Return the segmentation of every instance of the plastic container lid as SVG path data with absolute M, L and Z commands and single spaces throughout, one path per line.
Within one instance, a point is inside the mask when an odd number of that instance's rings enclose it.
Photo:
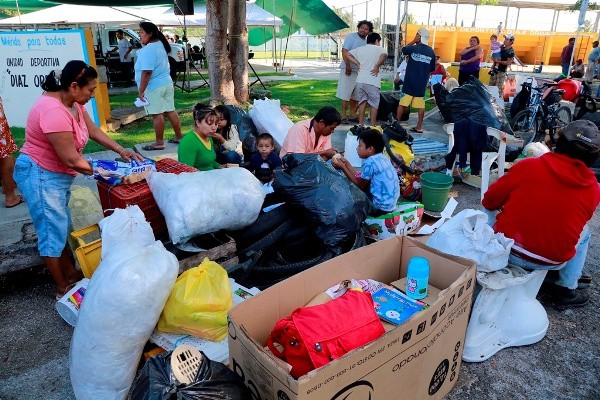
M 429 263 L 427 259 L 423 257 L 412 257 L 409 262 L 408 267 L 407 275 L 413 279 L 426 278 L 429 276 L 429 272 L 430 268 Z

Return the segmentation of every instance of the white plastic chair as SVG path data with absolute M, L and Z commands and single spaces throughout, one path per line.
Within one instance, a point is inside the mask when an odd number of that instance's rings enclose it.
M 499 143 L 499 147 L 498 152 L 483 152 L 482 156 L 481 177 L 481 199 L 482 199 L 489 186 L 490 182 L 491 168 L 493 163 L 497 160 L 498 168 L 498 178 L 504 175 L 505 167 L 505 157 L 507 145 L 522 145 L 522 140 L 497 129 L 489 127 L 487 127 L 487 135 L 498 139 Z M 454 123 L 444 124 L 444 129 L 448 135 L 448 152 L 450 152 L 454 146 Z M 454 163 L 452 167 L 448 170 L 448 174 L 451 175 L 454 168 Z

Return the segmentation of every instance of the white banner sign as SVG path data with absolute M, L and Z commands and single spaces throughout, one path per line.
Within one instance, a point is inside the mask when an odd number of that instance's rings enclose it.
M 41 86 L 48 74 L 55 69 L 62 69 L 69 60 L 82 60 L 89 64 L 88 54 L 85 47 L 84 31 L 79 29 L 72 30 L 5 32 L 0 32 L 0 87 L 0 94 L 9 126 L 25 127 L 28 113 L 35 101 L 43 92 Z M 87 111 L 97 125 L 99 121 L 95 98 L 86 104 Z

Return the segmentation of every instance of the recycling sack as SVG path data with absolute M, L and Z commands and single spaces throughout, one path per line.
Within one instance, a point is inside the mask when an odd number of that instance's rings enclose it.
M 512 130 L 504 112 L 497 104 L 493 96 L 479 80 L 471 77 L 467 82 L 450 93 L 434 86 L 436 103 L 442 115 L 447 122 L 456 122 L 468 118 L 485 126 L 495 128 L 512 134 Z
M 252 136 L 256 137 L 258 134 L 256 127 L 251 119 L 244 110 L 234 105 L 227 105 L 226 107 L 230 110 L 231 120 L 232 125 L 236 125 L 238 130 L 240 140 L 243 141 L 248 136 Z
M 165 249 L 161 241 L 155 241 L 151 228 L 138 205 L 116 210 L 112 215 L 100 221 L 102 232 L 102 260 L 89 282 L 72 338 L 69 356 L 70 377 L 75 397 L 80 400 L 88 399 L 119 400 L 125 399 L 133 382 L 142 351 L 154 328 L 175 281 L 179 267 L 177 258 Z
M 167 352 L 152 357 L 147 361 L 132 388 L 130 400 L 169 400 L 173 399 L 184 400 L 202 400 L 206 399 L 225 400 L 250 400 L 251 396 L 242 379 L 223 364 L 209 359 L 204 353 L 200 367 L 193 382 L 189 384 L 181 384 L 175 378 L 171 368 L 171 358 L 172 352 Z
M 159 320 L 157 328 L 160 332 L 190 334 L 197 337 L 220 342 L 227 334 L 227 312 L 233 305 L 230 283 L 226 270 L 215 262 L 205 258 L 199 266 L 185 271 L 176 281 L 165 305 Z
M 265 193 L 259 180 L 245 168 L 225 168 L 216 170 L 182 173 L 177 175 L 157 172 L 150 175 L 147 180 L 156 202 L 165 218 L 170 238 L 174 244 L 183 243 L 195 236 L 207 233 L 211 233 L 221 230 L 235 230 L 243 228 L 251 224 L 256 220 L 263 204 Z
M 325 162 L 317 154 L 308 154 L 290 153 L 283 157 L 284 169 L 275 169 L 275 178 L 273 185 L 275 192 L 281 195 L 291 204 L 301 206 L 304 210 L 317 225 L 315 232 L 318 237 L 322 239 L 326 247 L 339 254 L 342 243 L 356 236 L 362 222 L 374 207 L 365 193 L 338 172 L 329 164 Z
M 275 100 L 265 99 L 263 100 L 255 100 L 252 107 L 249 111 L 249 114 L 257 129 L 262 133 L 270 133 L 278 144 L 282 146 L 287 134 L 288 130 L 294 125 L 281 109 L 280 100 Z
M 477 262 L 477 272 L 493 272 L 505 268 L 508 264 L 508 258 L 515 240 L 507 238 L 501 233 L 495 233 L 488 223 L 488 217 L 484 212 L 471 209 L 466 209 L 452 217 L 433 233 L 427 242 L 427 245 L 443 252 L 460 257 L 471 259 Z

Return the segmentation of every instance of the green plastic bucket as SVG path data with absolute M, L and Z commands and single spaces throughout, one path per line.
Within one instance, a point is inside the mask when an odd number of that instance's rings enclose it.
M 437 172 L 426 172 L 421 175 L 422 195 L 422 202 L 425 210 L 438 212 L 443 210 L 448 200 L 448 196 L 453 183 L 453 179 L 452 176 Z

